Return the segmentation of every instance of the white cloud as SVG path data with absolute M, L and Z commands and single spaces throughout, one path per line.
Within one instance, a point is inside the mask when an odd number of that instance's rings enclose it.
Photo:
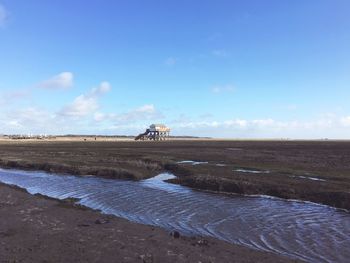
M 236 120 L 232 120 L 224 121 L 223 124 L 224 126 L 233 127 L 237 126 L 238 127 L 246 127 L 248 125 L 248 121 L 246 120 L 238 119 L 234 119 Z
M 4 27 L 6 22 L 8 18 L 8 13 L 4 6 L 0 4 L 0 27 Z
M 346 127 L 350 127 L 350 116 L 346 116 L 348 117 L 342 117 L 340 120 L 341 124 Z
M 9 134 L 59 134 L 86 133 L 86 134 L 95 132 L 95 130 L 88 126 L 87 122 L 82 119 L 77 119 L 65 118 L 65 116 L 58 115 L 44 108 L 34 107 L 27 107 L 21 109 L 15 110 L 8 112 L 2 112 L 0 115 L 0 124 L 2 128 L 2 133 Z
M 216 85 L 212 87 L 211 86 L 211 91 L 218 94 L 219 93 L 228 92 L 232 92 L 236 89 L 235 88 L 232 84 L 229 84 L 225 85 Z
M 168 66 L 174 66 L 178 61 L 178 59 L 174 57 L 168 57 L 164 62 L 165 65 Z
M 87 94 L 83 94 L 75 98 L 73 102 L 65 106 L 59 113 L 59 115 L 65 116 L 76 117 L 83 117 L 96 112 L 99 108 L 98 97 L 110 91 L 111 89 L 111 85 L 107 82 L 102 82 L 98 87 L 94 88 L 89 92 Z
M 165 123 L 171 128 L 174 135 L 188 135 L 233 138 L 319 138 L 341 138 L 350 139 L 350 114 L 344 114 L 340 115 L 328 113 L 307 121 L 295 120 L 279 120 L 271 118 L 258 118 L 254 119 L 234 118 L 219 120 L 210 114 L 199 115 L 191 118 L 181 113 L 177 119 L 168 119 L 152 104 L 146 104 L 124 112 L 105 113 L 101 111 L 100 98 L 111 90 L 111 85 L 107 82 L 102 82 L 97 86 L 80 95 L 57 111 L 33 106 L 34 99 L 31 103 L 19 103 L 19 99 L 24 97 L 27 102 L 27 96 L 31 95 L 30 90 L 4 91 L 0 93 L 0 121 L 1 133 L 16 134 L 26 134 L 30 133 L 39 134 L 47 133 L 52 134 L 80 133 L 91 134 L 136 134 L 142 131 L 152 123 L 160 121 Z M 232 85 L 213 86 L 215 92 L 230 92 L 235 89 Z M 9 100 L 13 103 L 5 103 Z
M 258 126 L 266 127 L 267 126 L 271 126 L 275 124 L 275 121 L 272 119 L 259 119 L 257 120 L 253 120 L 252 119 L 251 124 Z
M 103 82 L 101 82 L 99 86 L 95 88 L 94 87 L 91 91 L 91 95 L 94 96 L 98 96 L 106 93 L 110 91 L 111 89 L 111 84 L 105 81 Z
M 62 109 L 61 113 L 62 115 L 76 117 L 80 117 L 85 116 L 96 111 L 98 108 L 98 104 L 96 98 L 84 95 L 81 95 L 76 98 L 75 98 L 73 102 Z
M 91 91 L 86 95 L 82 95 L 76 98 L 70 105 L 74 105 L 66 113 L 71 115 L 56 114 L 44 109 L 29 107 L 8 112 L 4 111 L 0 112 L 0 124 L 2 128 L 2 133 L 20 133 L 24 134 L 31 133 L 41 134 L 45 133 L 58 134 L 71 133 L 132 134 L 136 134 L 142 131 L 151 123 L 159 120 L 165 117 L 151 104 L 147 104 L 124 113 L 119 114 L 98 112 L 99 105 L 91 94 L 97 94 Z M 328 115 L 312 120 L 306 121 L 294 120 L 290 121 L 276 120 L 271 118 L 251 119 L 230 119 L 221 121 L 215 120 L 197 121 L 186 118 L 181 118 L 175 121 L 162 120 L 172 129 L 172 135 L 187 135 L 217 137 L 236 138 L 301 138 L 306 139 L 329 138 L 345 138 L 350 139 L 350 116 L 344 116 Z M 73 116 L 77 118 L 69 118 Z
M 59 74 L 54 76 L 47 80 L 43 81 L 37 85 L 40 88 L 52 90 L 57 89 L 67 89 L 72 87 L 73 85 L 73 77 L 74 79 L 73 73 L 69 72 L 63 72 Z
M 107 116 L 106 114 L 98 112 L 95 112 L 94 115 L 94 119 L 96 122 L 100 122 L 105 120 Z
M 305 121 L 300 121 L 296 120 L 290 121 L 280 121 L 269 118 L 263 119 L 245 120 L 247 119 L 236 119 L 221 121 L 201 121 L 173 122 L 170 126 L 174 134 L 182 135 L 185 133 L 188 135 L 216 137 L 243 138 L 301 138 L 306 139 L 329 138 L 346 138 L 350 139 L 350 116 L 345 117 L 341 117 L 333 115 L 327 115 L 315 120 Z
M 158 120 L 164 118 L 163 114 L 158 111 L 153 104 L 147 104 L 140 107 L 136 108 L 124 113 L 118 114 L 113 113 L 109 113 L 105 114 L 100 112 L 96 112 L 94 115 L 94 120 L 98 122 L 106 121 L 110 121 L 115 123 L 119 125 L 123 124 L 123 125 L 132 123 L 134 122 L 143 121 Z
M 9 127 L 13 127 L 17 128 L 20 127 L 24 127 L 16 120 L 11 120 L 13 121 L 8 121 L 8 123 L 7 123 Z
M 8 112 L 3 119 L 1 125 L 5 132 L 13 134 L 18 133 L 22 133 L 24 134 L 32 132 L 42 133 L 48 131 L 52 127 L 57 129 L 57 126 L 55 126 L 54 115 L 48 112 L 47 110 L 34 107 L 28 107 L 26 108 L 20 109 Z

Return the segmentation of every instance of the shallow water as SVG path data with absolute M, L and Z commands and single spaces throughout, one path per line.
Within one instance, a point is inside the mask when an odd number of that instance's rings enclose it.
M 306 176 L 308 177 L 304 176 L 295 176 L 298 178 L 302 179 L 306 179 L 316 181 L 322 181 L 323 182 L 327 180 L 324 179 L 319 179 L 321 178 Z
M 270 173 L 270 171 L 256 170 L 247 169 L 239 168 L 240 169 L 235 169 L 234 171 L 246 173 L 262 174 Z
M 15 170 L 6 170 L 0 169 L 0 181 L 27 189 L 32 194 L 38 193 L 60 199 L 71 197 L 80 199 L 81 204 L 95 209 L 99 209 L 104 213 L 112 214 L 123 217 L 136 222 L 155 225 L 170 229 L 178 229 L 181 233 L 211 236 L 237 244 L 241 244 L 261 250 L 279 253 L 311 262 L 349 262 L 350 254 L 350 213 L 325 206 L 308 203 L 261 197 L 250 197 L 234 195 L 223 195 L 197 191 L 184 187 L 167 183 L 162 181 L 174 177 L 169 174 L 162 174 L 154 178 L 138 182 L 118 180 L 104 179 L 93 177 L 81 177 L 49 174 L 41 172 L 27 172 Z
M 186 160 L 177 162 L 179 164 L 186 164 L 197 165 L 204 164 L 208 164 L 208 162 L 206 161 L 195 161 L 189 160 Z

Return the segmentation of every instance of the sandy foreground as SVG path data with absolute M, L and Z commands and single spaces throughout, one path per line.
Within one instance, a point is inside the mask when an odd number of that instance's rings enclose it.
M 261 252 L 210 238 L 180 236 L 178 238 L 173 236 L 167 231 L 156 227 L 133 223 L 114 216 L 104 215 L 96 211 L 75 205 L 70 201 L 59 201 L 38 195 L 34 196 L 19 188 L 0 184 L 0 262 L 298 262 L 274 254 Z

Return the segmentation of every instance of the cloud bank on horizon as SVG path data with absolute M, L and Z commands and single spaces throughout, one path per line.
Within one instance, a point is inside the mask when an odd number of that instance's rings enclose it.
M 257 0 L 249 4 L 224 1 L 219 5 L 211 2 L 191 3 L 149 3 L 155 8 L 137 8 L 131 3 L 105 3 L 80 1 L 59 3 L 34 1 L 30 4 L 16 1 L 0 1 L 0 134 L 137 134 L 153 123 L 164 123 L 172 128 L 172 134 L 229 138 L 321 138 L 350 139 L 350 19 L 345 11 L 350 9 L 350 3 L 342 1 L 308 1 L 304 3 L 289 1 L 282 5 L 279 1 L 269 0 L 266 5 L 260 5 Z M 80 16 L 79 21 L 75 18 L 78 12 Z

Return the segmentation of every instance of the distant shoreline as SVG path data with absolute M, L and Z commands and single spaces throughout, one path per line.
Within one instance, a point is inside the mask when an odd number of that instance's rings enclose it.
M 85 139 L 94 141 L 95 139 L 99 141 L 134 141 L 136 136 L 130 135 L 49 135 L 41 137 L 39 135 L 27 136 L 25 137 L 21 135 L 0 135 L 0 141 L 12 141 L 16 140 L 29 141 L 52 140 L 61 141 L 81 141 Z M 323 138 L 303 139 L 281 138 L 220 138 L 210 137 L 188 136 L 169 136 L 168 141 L 188 140 L 201 141 L 235 141 L 242 142 L 247 141 L 247 142 L 251 141 L 255 142 L 262 141 L 264 142 L 273 141 L 309 142 L 328 142 L 326 141 L 335 142 L 346 142 L 350 141 L 350 139 L 333 139 Z

